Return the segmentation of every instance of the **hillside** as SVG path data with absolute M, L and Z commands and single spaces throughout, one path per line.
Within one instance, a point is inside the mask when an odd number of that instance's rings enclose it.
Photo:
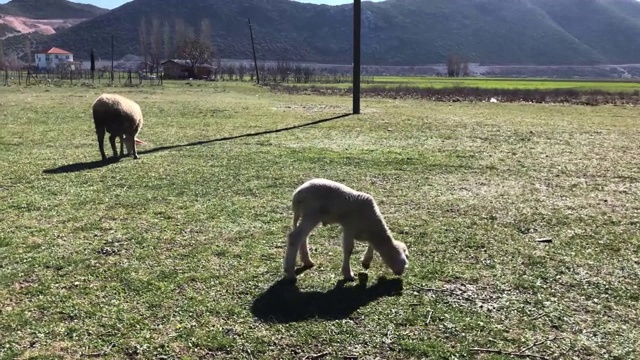
M 574 65 L 640 63 L 640 2 L 632 0 L 389 0 L 381 2 L 363 2 L 363 63 L 371 65 L 415 65 L 441 63 L 454 51 L 471 61 L 485 64 L 552 65 Z M 222 58 L 248 59 L 252 57 L 247 20 L 249 16 L 254 24 L 257 51 L 259 59 L 305 61 L 348 65 L 351 61 L 351 33 L 352 5 L 332 6 L 307 4 L 286 0 L 135 0 L 103 15 L 84 22 L 46 38 L 39 46 L 58 46 L 76 52 L 80 58 L 87 57 L 91 48 L 96 48 L 99 57 L 109 57 L 111 34 L 116 39 L 115 58 L 130 54 L 140 54 L 139 25 L 144 15 L 148 21 L 154 16 L 173 29 L 176 19 L 182 19 L 197 32 L 202 18 L 210 19 L 213 31 L 213 42 Z M 7 47 L 13 42 L 19 46 L 19 39 L 7 39 Z M 14 0 L 11 3 L 28 3 L 36 0 Z M 65 0 L 37 0 L 49 2 L 60 2 Z
M 106 13 L 110 10 L 100 8 L 92 5 L 80 4 L 65 0 L 13 0 L 5 4 L 0 6 L 0 14 L 24 17 L 34 19 L 85 19 L 92 18 Z

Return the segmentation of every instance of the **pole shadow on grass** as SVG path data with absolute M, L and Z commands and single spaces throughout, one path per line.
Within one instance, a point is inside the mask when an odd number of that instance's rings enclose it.
M 258 132 L 242 134 L 208 140 L 199 141 L 185 144 L 174 145 L 158 147 L 151 149 L 137 152 L 140 154 L 146 154 L 169 150 L 178 148 L 189 147 L 204 145 L 211 143 L 233 140 L 242 138 L 259 136 L 294 130 L 305 127 L 319 124 L 336 120 L 350 116 L 352 114 L 344 114 L 328 118 L 317 120 L 310 122 L 278 129 L 268 130 Z
M 196 146 L 248 137 L 252 137 L 288 131 L 332 121 L 350 116 L 352 114 L 342 114 L 332 117 L 313 121 L 306 123 L 283 128 L 258 132 L 237 135 L 207 140 L 200 141 L 184 144 L 173 145 L 158 147 L 147 150 L 138 151 L 138 155 L 147 154 L 179 148 Z M 51 169 L 44 170 L 43 173 L 49 174 L 68 173 L 90 170 L 106 166 L 119 161 L 119 159 L 108 158 L 110 159 L 105 162 L 100 160 L 96 161 L 70 164 Z
M 255 317 L 264 322 L 287 323 L 298 322 L 317 318 L 327 320 L 338 320 L 347 318 L 360 308 L 383 297 L 398 296 L 402 294 L 403 284 L 402 279 L 398 278 L 389 279 L 379 278 L 377 282 L 367 288 L 368 275 L 362 272 L 358 276 L 358 284 L 351 286 L 347 286 L 344 280 L 339 281 L 334 288 L 324 292 L 318 291 L 301 291 L 295 283 L 289 280 L 281 279 L 272 285 L 255 299 L 251 307 L 251 312 Z

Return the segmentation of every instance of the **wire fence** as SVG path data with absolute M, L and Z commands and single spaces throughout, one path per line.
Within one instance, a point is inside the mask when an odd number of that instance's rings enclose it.
M 142 72 L 128 71 L 117 71 L 99 70 L 92 72 L 90 70 L 46 71 L 16 70 L 5 70 L 0 72 L 0 84 L 4 86 L 9 86 L 16 85 L 20 86 L 39 85 L 80 85 L 101 84 L 113 86 L 139 86 L 145 84 L 153 86 L 162 86 L 164 77 L 162 73 L 150 74 L 146 74 Z

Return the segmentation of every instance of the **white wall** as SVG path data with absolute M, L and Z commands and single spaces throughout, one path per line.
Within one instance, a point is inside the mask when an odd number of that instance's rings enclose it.
M 73 54 L 64 55 L 62 54 L 35 54 L 35 63 L 36 67 L 41 68 L 54 68 L 60 62 L 73 62 Z

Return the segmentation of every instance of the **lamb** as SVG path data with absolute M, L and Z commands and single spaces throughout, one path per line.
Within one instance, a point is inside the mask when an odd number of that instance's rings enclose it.
M 301 261 L 306 269 L 315 265 L 310 257 L 308 245 L 308 234 L 321 223 L 324 227 L 331 224 L 339 224 L 343 231 L 343 247 L 342 274 L 345 280 L 351 281 L 355 279 L 349 262 L 354 248 L 354 239 L 368 243 L 368 247 L 361 259 L 361 263 L 365 270 L 369 268 L 374 256 L 374 250 L 379 253 L 384 263 L 398 276 L 403 274 L 408 265 L 408 249 L 404 243 L 394 240 L 374 199 L 371 195 L 357 191 L 343 184 L 327 179 L 318 178 L 307 181 L 294 191 L 292 200 L 293 220 L 293 229 L 288 235 L 286 253 L 283 261 L 285 278 L 295 280 L 296 276 L 295 269 L 296 256 L 299 251 Z
M 95 100 L 92 106 L 93 117 L 98 141 L 99 148 L 103 161 L 107 160 L 104 149 L 104 144 L 105 131 L 110 133 L 109 140 L 114 155 L 117 159 L 118 155 L 115 143 L 116 138 L 120 138 L 120 156 L 124 156 L 123 147 L 123 142 L 127 149 L 127 155 L 133 153 L 133 159 L 139 159 L 136 147 L 136 143 L 141 143 L 136 137 L 140 130 L 143 124 L 143 118 L 140 106 L 135 102 L 118 94 L 103 94 Z

